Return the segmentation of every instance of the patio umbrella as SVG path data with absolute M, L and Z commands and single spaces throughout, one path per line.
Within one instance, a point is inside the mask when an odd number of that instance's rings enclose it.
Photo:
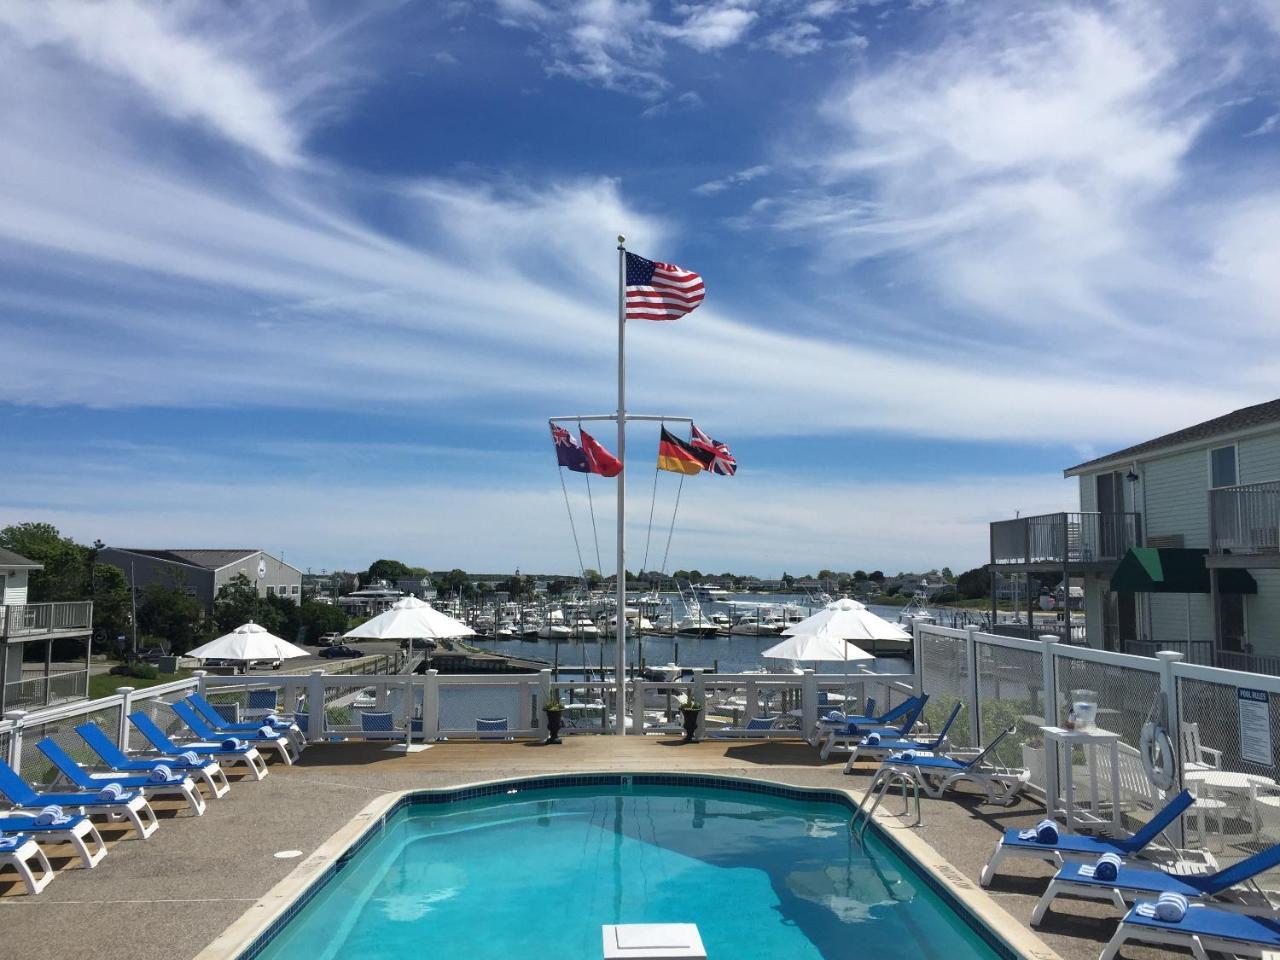
M 473 636 L 476 632 L 464 623 L 437 610 L 429 604 L 414 597 L 406 597 L 396 602 L 390 609 L 345 633 L 344 638 L 369 640 L 440 639 Z
M 185 654 L 196 659 L 259 660 L 274 660 L 309 656 L 309 652 L 272 634 L 260 625 L 249 622 L 218 638 Z
M 826 605 L 822 610 L 784 630 L 784 635 L 827 633 L 836 638 L 856 642 L 886 640 L 910 640 L 912 635 L 898 625 L 889 622 L 868 610 L 864 604 L 847 598 L 843 598 Z
M 875 658 L 859 647 L 840 638 L 827 631 L 809 633 L 787 636 L 779 643 L 763 651 L 761 655 L 765 658 L 807 662 L 848 662 L 871 661 Z

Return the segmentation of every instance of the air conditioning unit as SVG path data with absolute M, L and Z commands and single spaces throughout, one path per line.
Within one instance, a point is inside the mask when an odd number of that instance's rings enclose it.
M 1152 548 L 1184 548 L 1184 536 L 1181 534 L 1168 534 L 1166 535 L 1148 535 L 1145 539 L 1145 546 Z

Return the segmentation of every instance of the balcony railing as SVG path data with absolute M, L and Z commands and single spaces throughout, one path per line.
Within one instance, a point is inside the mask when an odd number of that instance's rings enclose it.
M 37 637 L 46 634 L 73 633 L 77 631 L 88 632 L 92 629 L 92 601 L 5 605 L 0 608 L 0 639 L 21 638 L 25 639 Z
M 1212 553 L 1251 555 L 1280 553 L 1280 480 L 1214 489 L 1210 491 L 1210 541 Z
M 991 545 L 991 562 L 995 564 L 1070 563 L 1116 562 L 1131 548 L 1141 543 L 1140 514 L 1131 512 L 1121 513 L 1060 513 L 1032 516 L 995 522 L 990 525 Z

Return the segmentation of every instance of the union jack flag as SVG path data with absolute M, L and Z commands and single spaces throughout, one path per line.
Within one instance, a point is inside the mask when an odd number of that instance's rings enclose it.
M 727 445 L 710 437 L 701 430 L 695 424 L 691 424 L 691 439 L 690 444 L 699 454 L 705 471 L 731 476 L 736 474 L 737 464 Z

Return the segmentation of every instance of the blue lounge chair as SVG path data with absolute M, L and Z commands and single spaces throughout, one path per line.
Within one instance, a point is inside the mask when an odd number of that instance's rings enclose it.
M 902 739 L 907 737 L 917 721 L 929 698 L 927 693 L 910 698 L 879 717 L 846 717 L 843 725 L 833 723 L 826 733 L 820 755 L 821 759 L 826 759 L 837 746 L 843 746 L 851 749 L 870 733 Z
M 208 787 L 214 798 L 221 798 L 229 792 L 229 786 L 225 774 L 216 760 L 209 757 L 198 757 L 194 764 L 177 756 L 165 757 L 131 758 L 114 743 L 99 726 L 93 723 L 87 723 L 75 728 L 77 733 L 102 761 L 104 766 L 116 771 L 149 773 L 162 764 L 174 771 L 199 776 Z
M 45 853 L 40 848 L 32 836 L 25 834 L 0 834 L 0 867 L 7 865 L 12 866 L 18 873 L 29 895 L 39 894 L 54 877 L 54 873 Z M 32 861 L 41 869 L 38 877 L 31 868 Z
M 1038 925 L 1057 896 L 1065 894 L 1073 896 L 1114 902 L 1118 909 L 1125 910 L 1127 901 L 1156 896 L 1166 892 L 1179 893 L 1191 900 L 1212 898 L 1280 864 L 1280 845 L 1275 845 L 1217 872 L 1200 875 L 1176 876 L 1148 867 L 1121 865 L 1114 880 L 1100 880 L 1079 871 L 1088 864 L 1070 863 L 1060 868 L 1037 904 L 1031 918 L 1032 925 Z M 1269 904 L 1252 907 L 1234 904 L 1219 904 L 1222 908 L 1245 912 L 1273 912 Z
M 1100 960 L 1114 960 L 1121 946 L 1130 940 L 1165 947 L 1182 947 L 1191 951 L 1196 960 L 1209 960 L 1209 950 L 1232 956 L 1262 957 L 1269 952 L 1280 951 L 1280 922 L 1273 918 L 1249 916 L 1221 909 L 1211 904 L 1192 904 L 1182 919 L 1177 921 L 1164 921 L 1138 913 L 1139 903 L 1126 914 L 1100 956 Z
M 291 766 L 296 758 L 296 751 L 290 738 L 274 732 L 269 735 L 249 732 L 222 733 L 209 726 L 192 706 L 183 700 L 169 704 L 172 710 L 200 741 L 213 742 L 230 737 L 247 742 L 258 747 L 272 747 L 276 749 L 285 763 Z
M 38 842 L 46 840 L 55 843 L 68 843 L 75 849 L 84 868 L 93 868 L 105 857 L 108 851 L 98 830 L 87 816 L 76 814 L 65 815 L 61 818 L 47 823 L 39 822 L 36 816 L 15 814 L 11 815 L 0 815 L 0 832 L 6 833 L 19 832 L 29 834 Z
M 971 781 L 983 789 L 989 802 L 1001 805 L 1011 804 L 1021 789 L 1030 780 L 1027 770 L 1016 771 L 988 764 L 987 759 L 1001 742 L 1015 730 L 1011 728 L 1004 731 L 975 756 L 967 759 L 959 759 L 953 756 L 915 756 L 909 751 L 899 754 L 891 754 L 883 763 L 877 777 L 887 772 L 908 775 L 929 796 L 938 800 L 955 784 L 963 780 Z
M 253 722 L 229 722 L 219 711 L 215 705 L 199 692 L 189 695 L 186 699 L 196 710 L 213 730 L 221 735 L 238 737 L 256 733 L 264 727 L 269 727 L 290 738 L 299 754 L 305 746 L 305 740 L 301 731 L 293 720 L 280 719 L 269 723 L 265 719 Z
M 1048 861 L 1060 866 L 1069 861 L 1093 860 L 1105 853 L 1115 853 L 1123 858 L 1138 855 L 1174 822 L 1196 800 L 1189 791 L 1184 790 L 1169 801 L 1153 818 L 1131 837 L 1122 839 L 1100 838 L 1075 834 L 1062 834 L 1056 843 L 1047 844 L 1035 839 L 1024 839 L 1017 828 L 1007 829 L 997 845 L 980 878 L 981 886 L 987 886 L 1001 861 L 1008 855 L 1028 856 Z
M 0 760 L 0 793 L 17 808 L 27 811 L 40 811 L 47 806 L 54 805 L 77 810 L 86 815 L 124 815 L 129 819 L 140 839 L 146 839 L 157 830 L 159 825 L 154 813 L 142 792 L 137 790 L 125 790 L 118 798 L 106 799 L 97 792 L 37 792 L 15 771 L 6 763 Z
M 866 736 L 855 746 L 844 768 L 844 773 L 851 774 L 857 761 L 868 756 L 881 761 L 890 754 L 909 750 L 935 752 L 943 749 L 947 741 L 947 735 L 963 707 L 963 702 L 957 701 L 943 726 L 936 737 L 928 740 L 921 740 L 916 738 L 904 739 L 893 737 L 882 737 L 875 743 L 869 743 Z
M 100 790 L 110 784 L 116 784 L 122 789 L 136 789 L 158 796 L 180 796 L 186 800 L 195 816 L 201 816 L 205 812 L 206 806 L 202 795 L 188 775 L 170 770 L 170 776 L 161 778 L 159 774 L 148 776 L 133 776 L 116 772 L 90 772 L 81 767 L 53 738 L 47 737 L 36 743 L 37 747 L 72 784 L 84 790 Z
M 130 722 L 157 751 L 166 756 L 174 756 L 186 752 L 192 752 L 198 755 L 217 758 L 222 762 L 237 762 L 245 764 L 249 771 L 256 780 L 262 780 L 268 772 L 265 762 L 256 747 L 246 742 L 236 747 L 225 747 L 225 737 L 213 742 L 205 741 L 191 741 L 179 744 L 170 739 L 158 725 L 146 714 L 140 711 L 129 714 Z

